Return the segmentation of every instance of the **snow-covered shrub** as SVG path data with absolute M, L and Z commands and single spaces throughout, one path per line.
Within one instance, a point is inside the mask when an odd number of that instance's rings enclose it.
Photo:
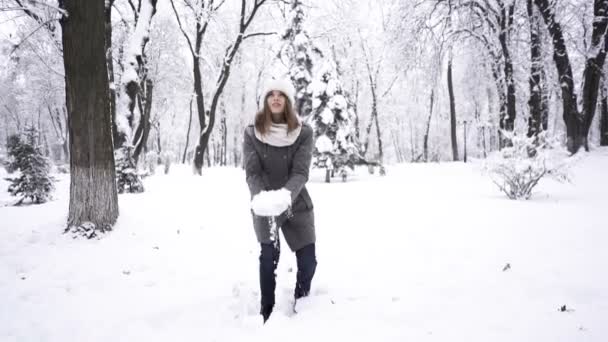
M 549 137 L 545 134 L 541 134 L 536 138 L 529 138 L 512 134 L 504 131 L 505 136 L 512 142 L 512 146 L 504 148 L 491 154 L 485 162 L 483 168 L 489 175 L 494 183 L 511 199 L 529 199 L 534 188 L 543 177 L 551 178 L 559 182 L 570 182 L 570 167 L 576 159 L 569 157 L 567 153 L 560 145 L 557 139 Z
M 144 191 L 143 182 L 142 184 L 141 178 L 137 171 L 132 155 L 133 146 L 124 146 L 115 151 L 116 172 L 118 193 L 140 193 Z
M 39 133 L 35 128 L 31 127 L 26 129 L 23 135 L 14 135 L 10 137 L 7 146 L 9 160 L 7 165 L 7 169 L 10 173 L 19 171 L 17 177 L 11 178 L 5 178 L 11 182 L 7 191 L 13 196 L 19 196 L 20 198 L 14 205 L 20 205 L 27 199 L 36 204 L 44 203 L 49 200 L 54 189 L 54 180 L 50 175 L 50 171 L 51 165 L 49 159 L 45 157 L 38 142 Z

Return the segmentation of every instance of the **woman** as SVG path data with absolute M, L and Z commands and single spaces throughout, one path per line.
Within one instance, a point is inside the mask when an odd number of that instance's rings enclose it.
M 261 314 L 265 323 L 272 312 L 275 302 L 275 272 L 279 259 L 280 251 L 278 230 L 279 226 L 290 249 L 296 253 L 298 270 L 294 294 L 295 300 L 309 294 L 312 280 L 316 268 L 314 216 L 312 201 L 305 186 L 308 179 L 313 147 L 313 132 L 310 126 L 301 122 L 293 108 L 295 91 L 290 81 L 280 80 L 273 80 L 265 87 L 260 105 L 263 109 L 256 114 L 254 123 L 245 129 L 243 151 L 246 176 L 252 199 L 253 224 L 258 241 L 261 246 L 259 261 L 261 300 Z

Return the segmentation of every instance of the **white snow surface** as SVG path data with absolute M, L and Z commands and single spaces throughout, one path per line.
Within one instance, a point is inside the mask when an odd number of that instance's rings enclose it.
M 120 217 L 112 232 L 98 240 L 73 239 L 62 233 L 68 210 L 69 176 L 60 175 L 54 200 L 44 205 L 0 208 L 0 341 L 350 341 L 536 341 L 608 341 L 608 228 L 605 218 L 608 190 L 608 148 L 587 155 L 573 169 L 574 185 L 543 181 L 530 201 L 509 201 L 479 170 L 479 162 L 461 163 L 389 165 L 385 178 L 358 169 L 345 184 L 337 179 L 330 184 L 324 183 L 324 170 L 313 170 L 308 188 L 315 205 L 318 267 L 310 297 L 298 304 L 298 314 L 291 315 L 290 303 L 296 274 L 296 259 L 284 242 L 278 269 L 277 305 L 266 326 L 259 315 L 258 246 L 252 226 L 249 196 L 243 170 L 230 168 L 203 169 L 203 176 L 192 176 L 189 167 L 174 166 L 170 174 L 144 178 L 146 193 L 119 196 Z M 0 173 L 0 203 L 11 202 L 3 169 Z

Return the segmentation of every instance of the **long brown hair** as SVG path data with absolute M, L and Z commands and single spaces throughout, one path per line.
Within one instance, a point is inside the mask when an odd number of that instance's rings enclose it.
M 269 106 L 267 100 L 271 93 L 271 91 L 265 95 L 263 109 L 256 114 L 255 119 L 255 127 L 262 135 L 266 134 L 269 130 L 272 123 L 272 113 Z M 287 124 L 288 132 L 291 132 L 299 127 L 300 123 L 296 114 L 293 108 L 293 105 L 289 99 L 285 94 L 281 92 L 281 93 L 285 98 L 285 104 L 284 113 L 286 120 Z

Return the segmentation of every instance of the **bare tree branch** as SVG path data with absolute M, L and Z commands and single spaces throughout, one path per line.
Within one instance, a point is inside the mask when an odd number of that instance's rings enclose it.
M 254 33 L 248 34 L 243 37 L 243 40 L 245 40 L 245 39 L 257 36 L 261 36 L 274 35 L 279 34 L 276 32 L 257 32 L 259 33 Z
M 51 22 L 54 21 L 58 21 L 58 19 L 51 19 L 42 23 L 35 29 L 31 32 L 25 37 L 17 44 L 15 45 L 9 54 L 9 55 L 15 52 L 22 44 L 26 42 L 28 38 L 29 38 L 33 35 L 39 30 L 47 25 Z
M 176 9 L 174 4 L 174 0 L 170 0 L 171 5 L 175 14 L 179 27 L 182 33 L 186 39 L 190 50 L 193 56 L 196 56 L 196 54 L 191 42 L 191 41 L 188 35 L 183 28 L 180 18 L 180 17 Z

